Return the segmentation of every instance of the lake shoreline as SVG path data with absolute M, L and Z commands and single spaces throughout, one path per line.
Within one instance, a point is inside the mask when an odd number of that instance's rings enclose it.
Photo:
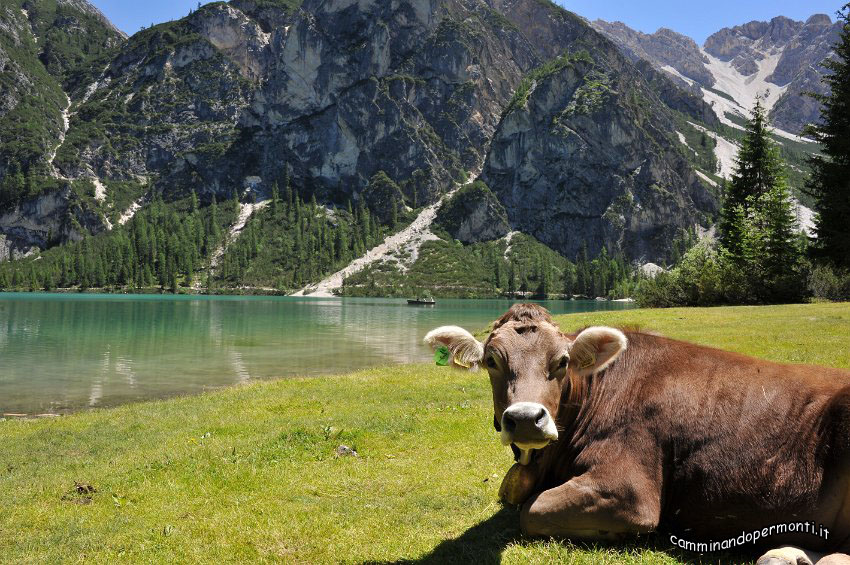
M 0 290 L 0 294 L 20 294 L 115 295 L 196 296 L 279 296 L 322 299 L 347 298 L 367 298 L 390 299 L 404 298 L 403 296 L 389 295 L 378 295 L 342 294 L 338 295 L 322 293 L 313 293 L 299 294 L 294 291 L 255 287 L 217 288 L 212 290 L 201 288 L 181 288 L 177 293 L 155 287 L 148 288 L 134 289 L 124 288 L 120 289 L 96 288 L 87 289 L 71 288 L 60 288 L 49 290 L 36 290 L 14 289 Z M 513 296 L 508 294 L 471 296 L 443 295 L 431 292 L 435 299 L 468 300 L 518 300 L 541 301 L 589 301 L 635 303 L 635 299 L 631 297 L 613 299 L 605 297 L 591 297 L 580 295 L 572 295 L 567 299 L 567 295 L 555 293 L 549 294 L 545 297 L 531 293 L 516 292 Z M 412 295 L 407 298 L 416 298 Z
M 476 332 L 498 318 L 514 301 L 502 299 L 479 300 L 440 299 L 434 307 L 410 306 L 406 299 L 360 298 L 327 298 L 251 295 L 228 295 L 89 293 L 1 293 L 0 298 L 0 414 L 62 414 L 98 407 L 187 394 L 258 380 L 309 375 L 333 375 L 366 368 L 426 361 L 433 356 L 421 339 L 429 330 L 441 325 L 462 325 Z M 631 304 L 591 301 L 537 301 L 556 314 L 586 311 L 631 308 Z

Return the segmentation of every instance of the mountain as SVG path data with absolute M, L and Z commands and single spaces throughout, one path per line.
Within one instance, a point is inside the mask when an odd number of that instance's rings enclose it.
M 568 274 L 593 278 L 579 267 L 598 256 L 615 271 L 627 262 L 668 262 L 678 252 L 674 243 L 695 229 L 709 229 L 716 214 L 721 120 L 700 93 L 679 88 L 671 76 L 637 56 L 628 56 L 581 18 L 546 0 L 332 0 L 237 0 L 206 5 L 186 17 L 123 38 L 81 0 L 61 5 L 89 15 L 93 43 L 73 65 L 52 65 L 32 36 L 26 61 L 45 80 L 34 100 L 48 117 L 42 152 L 27 160 L 5 154 L 0 191 L 0 258 L 31 256 L 6 268 L 10 281 L 31 277 L 76 285 L 81 270 L 103 284 L 189 284 L 205 277 L 210 284 L 288 289 L 311 285 L 323 290 L 364 293 L 408 279 L 432 288 L 458 289 L 472 284 L 460 271 L 488 276 L 488 294 L 518 281 L 527 288 L 568 287 Z M 27 34 L 23 11 L 5 10 L 17 36 L 4 30 L 3 46 Z M 598 288 L 611 289 L 614 281 L 600 275 Z
M 82 235 L 62 218 L 73 218 L 77 224 L 91 225 L 90 216 L 81 210 L 72 211 L 53 167 L 56 150 L 62 143 L 67 129 L 71 102 L 66 93 L 78 90 L 85 81 L 91 62 L 114 52 L 125 38 L 98 10 L 83 0 L 26 0 L 5 2 L 0 11 L 0 147 L 0 260 L 8 258 L 13 250 L 35 243 L 47 246 L 49 239 L 77 239 Z M 40 201 L 30 198 L 45 192 L 50 196 Z M 34 237 L 32 227 L 44 232 Z M 22 205 L 16 210 L 11 206 L 19 201 Z
M 767 94 L 765 101 L 771 121 L 778 129 L 799 136 L 806 124 L 819 122 L 819 105 L 806 92 L 825 94 L 825 86 L 820 79 L 825 70 L 821 64 L 830 55 L 842 26 L 823 14 L 815 14 L 803 23 L 780 16 L 768 21 L 753 21 L 743 25 L 720 30 L 708 37 L 702 48 L 691 39 L 664 27 L 651 35 L 636 31 L 620 22 L 594 21 L 593 26 L 614 41 L 632 60 L 641 59 L 666 72 L 682 87 L 701 95 L 713 106 L 720 120 L 735 128 L 752 107 L 757 94 Z

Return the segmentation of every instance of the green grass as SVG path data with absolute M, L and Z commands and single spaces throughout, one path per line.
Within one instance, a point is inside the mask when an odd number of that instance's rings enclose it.
M 254 384 L 199 396 L 92 411 L 54 420 L 0 421 L 0 562 L 204 562 L 267 561 L 302 562 L 427 561 L 610 563 L 662 563 L 699 562 L 696 556 L 674 552 L 661 534 L 621 546 L 576 546 L 560 541 L 522 539 L 516 511 L 497 504 L 497 488 L 512 459 L 491 429 L 492 409 L 488 380 L 482 373 L 463 373 L 425 364 L 370 370 L 346 376 L 296 379 Z M 850 304 L 737 308 L 642 310 L 561 316 L 556 319 L 565 330 L 590 324 L 638 324 L 669 335 L 778 360 L 850 367 L 845 331 L 850 323 Z M 342 443 L 357 448 L 360 458 L 334 458 L 334 449 Z M 75 491 L 75 480 L 97 490 L 86 496 Z M 719 557 L 711 553 L 704 562 L 717 562 Z

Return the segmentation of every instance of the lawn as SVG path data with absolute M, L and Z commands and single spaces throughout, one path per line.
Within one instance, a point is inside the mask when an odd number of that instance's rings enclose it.
M 666 563 L 699 562 L 699 557 L 674 551 L 661 534 L 642 539 L 628 546 L 578 547 L 559 541 L 522 539 L 516 511 L 497 503 L 497 488 L 512 459 L 493 431 L 489 383 L 484 373 L 464 373 L 434 366 L 418 365 L 376 369 L 343 376 L 295 379 L 258 383 L 200 396 L 131 405 L 54 419 L 0 422 L 0 562 L 228 562 L 241 561 L 326 562 L 463 562 Z M 559 316 L 556 321 L 566 330 L 592 324 L 639 325 L 668 335 L 777 360 L 850 367 L 850 304 L 818 304 L 776 307 L 644 310 Z M 341 443 L 355 448 L 360 457 L 334 457 L 334 451 Z M 706 555 L 704 562 L 716 562 L 725 556 Z

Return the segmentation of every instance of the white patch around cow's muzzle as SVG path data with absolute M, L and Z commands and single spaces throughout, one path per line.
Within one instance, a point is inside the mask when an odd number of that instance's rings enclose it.
M 547 408 L 541 404 L 532 402 L 518 402 L 511 405 L 503 414 L 501 420 L 501 440 L 504 445 L 514 444 L 523 452 L 529 452 L 534 449 L 540 449 L 559 438 L 555 422 Z

